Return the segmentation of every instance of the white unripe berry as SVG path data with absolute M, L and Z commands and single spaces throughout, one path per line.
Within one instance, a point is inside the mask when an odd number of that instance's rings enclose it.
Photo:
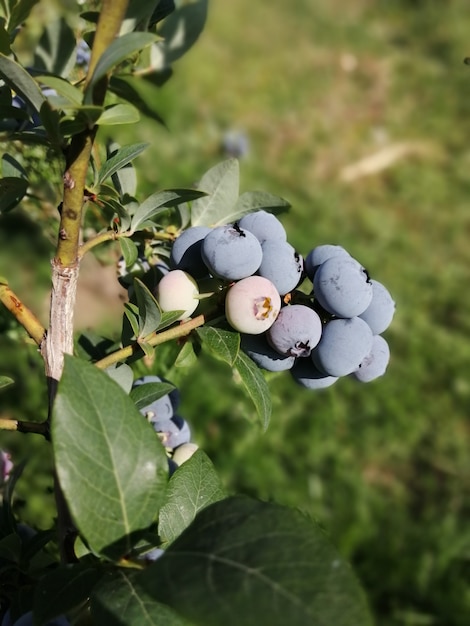
M 194 278 L 187 273 L 181 270 L 172 270 L 162 277 L 155 290 L 155 295 L 161 309 L 165 312 L 181 310 L 185 312 L 177 319 L 184 320 L 191 316 L 199 304 L 199 291 L 198 286 Z
M 198 449 L 199 447 L 196 443 L 189 443 L 183 444 L 177 447 L 175 450 L 172 458 L 175 463 L 179 466 L 189 459 Z

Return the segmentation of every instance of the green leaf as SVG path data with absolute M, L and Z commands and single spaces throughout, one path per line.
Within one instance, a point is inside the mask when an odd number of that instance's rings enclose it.
M 127 231 L 130 225 L 131 217 L 129 213 L 125 207 L 120 203 L 112 198 L 105 198 L 100 195 L 99 201 L 106 207 L 119 217 L 120 227 L 120 231 Z M 120 240 L 121 248 L 122 246 L 123 237 Z
M 144 353 L 146 357 L 151 358 L 153 357 L 155 348 L 151 345 L 148 343 L 144 341 L 139 341 L 139 346 L 142 350 Z
M 234 222 L 238 220 L 244 215 L 261 209 L 274 213 L 278 213 L 286 210 L 291 206 L 288 202 L 282 198 L 266 192 L 258 191 L 246 192 L 240 195 L 235 204 L 231 209 L 231 211 L 227 211 L 224 217 L 213 225 L 216 226 Z
M 218 164 L 205 173 L 197 187 L 208 194 L 204 197 L 195 200 L 192 205 L 191 212 L 191 222 L 193 226 L 199 225 L 208 226 L 212 226 L 217 223 L 227 223 L 226 216 L 231 214 L 234 206 L 238 199 L 239 187 L 239 163 L 237 159 L 228 159 Z
M 371 626 L 372 622 L 362 590 L 349 566 L 330 543 L 322 530 L 301 512 L 272 503 L 266 503 L 243 497 L 232 497 L 212 504 L 199 513 L 193 523 L 177 538 L 160 558 L 147 569 L 134 576 L 133 594 L 141 598 L 150 598 L 168 605 L 199 626 L 258 626 L 263 623 L 272 626 L 298 625 L 319 626 Z
M 9 17 L 8 24 L 8 32 L 11 33 L 27 19 L 33 7 L 37 4 L 39 0 L 20 0 L 14 4 Z
M 93 89 L 97 82 L 102 78 L 113 68 L 127 58 L 138 52 L 158 39 L 158 36 L 151 33 L 136 32 L 132 32 L 123 35 L 115 39 L 99 59 L 85 94 L 85 102 L 91 102 Z
M 135 386 L 130 393 L 131 398 L 139 410 L 151 404 L 160 398 L 168 394 L 175 389 L 175 386 L 169 383 L 163 382 L 156 382 L 154 383 L 147 383 Z
M 74 32 L 68 25 L 64 18 L 48 22 L 44 31 L 35 50 L 34 67 L 49 73 L 65 77 L 69 74 L 75 64 L 76 56 L 76 41 Z
M 52 106 L 48 100 L 46 100 L 41 107 L 40 114 L 40 118 L 43 126 L 51 143 L 58 148 L 61 148 L 64 142 L 60 130 L 60 122 L 61 114 L 54 108 Z
M 204 346 L 208 348 L 211 352 L 214 355 L 232 366 L 235 364 L 239 354 L 240 342 L 240 337 L 239 333 L 209 326 L 206 326 L 196 329 L 197 334 L 203 342 Z
M 136 244 L 130 239 L 126 237 L 121 237 L 119 240 L 121 251 L 125 261 L 126 267 L 132 267 L 136 261 L 138 257 L 138 248 Z
M 11 55 L 11 46 L 10 37 L 3 24 L 0 24 L 0 52 L 7 56 Z
M 106 374 L 90 363 L 65 355 L 65 365 L 54 406 L 52 422 L 52 440 L 57 472 L 60 484 L 76 526 L 92 550 L 109 558 L 118 558 L 128 553 L 138 537 L 155 519 L 167 481 L 168 465 L 165 451 L 152 427 L 140 414 L 127 394 Z
M 23 167 L 14 157 L 9 154 L 5 153 L 2 157 L 2 175 L 5 177 L 22 178 L 27 180 L 27 174 Z
M 111 155 L 103 165 L 99 171 L 97 184 L 99 185 L 104 182 L 107 178 L 111 176 L 120 169 L 124 167 L 145 150 L 150 145 L 147 143 L 136 143 L 119 148 L 116 152 L 112 153 Z
M 127 101 L 135 106 L 140 112 L 161 124 L 166 126 L 162 118 L 155 107 L 159 100 L 159 89 L 148 81 L 138 77 L 119 75 L 121 76 L 112 76 L 110 82 L 110 91 L 122 99 Z
M 119 363 L 108 367 L 105 371 L 113 380 L 119 384 L 126 394 L 129 394 L 132 387 L 134 376 L 133 371 L 127 364 L 123 363 Z
M 188 51 L 195 43 L 203 30 L 207 16 L 207 0 L 196 0 L 196 1 L 182 6 L 168 16 L 159 32 L 163 36 L 163 41 L 154 46 L 159 48 L 162 57 L 161 68 L 170 65 Z
M 82 105 L 83 95 L 82 91 L 70 83 L 69 81 L 57 76 L 42 75 L 35 78 L 40 83 L 56 91 L 61 96 L 67 100 L 72 106 L 78 106 Z
M 134 286 L 139 312 L 139 333 L 137 337 L 144 338 L 157 329 L 161 319 L 161 310 L 154 296 L 143 282 L 139 278 L 134 278 Z
M 175 611 L 166 605 L 155 600 L 150 596 L 135 589 L 134 585 L 135 571 L 122 569 L 117 571 L 106 573 L 102 580 L 92 594 L 91 599 L 91 612 L 93 623 L 109 626 L 196 626 L 182 617 Z
M 14 384 L 15 381 L 11 378 L 6 376 L 0 376 L 0 389 L 4 389 Z
M 138 109 L 130 104 L 117 104 L 106 108 L 104 112 L 100 116 L 96 122 L 97 125 L 114 125 L 134 123 L 138 122 L 140 118 Z
M 173 207 L 188 201 L 195 200 L 205 195 L 205 193 L 198 190 L 184 189 L 175 189 L 173 190 L 166 190 L 157 192 L 148 197 L 138 208 L 133 216 L 131 226 L 133 231 L 137 230 L 144 222 L 151 219 L 168 208 Z
M 240 349 L 234 365 L 248 394 L 252 400 L 263 425 L 263 429 L 266 430 L 268 426 L 272 409 L 272 403 L 270 390 L 264 377 L 257 365 Z
M 138 308 L 130 303 L 124 303 L 124 309 L 123 334 L 122 339 L 123 345 L 127 345 L 137 338 L 139 331 L 139 327 Z M 125 323 L 127 319 L 128 325 L 127 327 Z
M 13 177 L 5 177 L 0 179 L 0 214 L 10 210 L 17 206 L 26 194 L 28 187 L 28 181 L 23 178 Z
M 119 197 L 127 200 L 135 197 L 137 190 L 137 176 L 135 166 L 131 163 L 129 163 L 111 175 L 112 182 L 119 194 Z M 138 205 L 137 200 L 132 204 Z M 129 218 L 128 226 L 130 226 L 130 216 Z M 132 211 L 133 213 L 134 208 L 133 206 Z
M 161 330 L 170 326 L 174 323 L 179 320 L 184 311 L 182 310 L 178 310 L 176 311 L 172 311 L 162 312 L 162 317 L 159 325 L 157 330 Z
M 84 602 L 103 575 L 104 571 L 85 563 L 76 563 L 72 565 L 61 566 L 45 574 L 39 581 L 35 588 L 33 609 L 36 624 L 42 625 L 51 621 L 55 618 L 70 611 Z
M 194 519 L 199 511 L 209 505 L 226 497 L 223 487 L 212 463 L 207 455 L 200 448 L 171 477 L 159 515 L 158 533 L 164 546 L 174 541 Z
M 17 93 L 32 106 L 35 111 L 39 112 L 43 103 L 45 98 L 36 82 L 20 64 L 4 55 L 0 53 L 0 75 L 13 91 Z
M 187 368 L 191 367 L 195 364 L 197 360 L 197 356 L 195 352 L 193 343 L 191 341 L 187 341 L 183 346 L 176 358 L 174 365 L 175 368 Z

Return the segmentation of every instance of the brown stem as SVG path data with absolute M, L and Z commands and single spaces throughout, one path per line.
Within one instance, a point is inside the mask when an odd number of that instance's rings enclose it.
M 38 346 L 42 344 L 46 333 L 45 329 L 36 317 L 31 311 L 10 288 L 7 284 L 2 283 L 0 286 L 0 300 L 2 303 L 25 329 Z
M 25 433 L 30 433 L 39 434 L 47 438 L 49 437 L 49 430 L 47 422 L 29 422 L 25 421 L 15 420 L 4 418 L 0 418 L 0 430 L 4 430 L 15 431 Z

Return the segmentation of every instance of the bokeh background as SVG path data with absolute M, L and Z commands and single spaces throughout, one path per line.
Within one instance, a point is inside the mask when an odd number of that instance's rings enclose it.
M 140 198 L 160 188 L 191 186 L 207 169 L 226 156 L 229 140 L 240 148 L 241 191 L 260 189 L 285 197 L 293 208 L 281 217 L 291 242 L 303 255 L 320 243 L 341 244 L 367 267 L 370 274 L 388 286 L 398 305 L 393 325 L 384 333 L 393 353 L 386 376 L 365 386 L 347 378 L 316 394 L 298 387 L 287 374 L 268 376 L 274 403 L 273 418 L 266 434 L 258 427 L 252 406 L 228 368 L 203 355 L 199 365 L 189 370 L 170 369 L 172 351 L 163 349 L 149 369 L 168 376 L 181 388 L 181 414 L 190 422 L 195 440 L 208 452 L 228 489 L 297 507 L 318 521 L 354 568 L 363 583 L 379 626 L 467 626 L 470 622 L 470 429 L 468 421 L 470 400 L 470 69 L 463 61 L 470 53 L 470 5 L 462 0 L 350 0 L 298 0 L 257 3 L 250 0 L 212 1 L 205 33 L 186 57 L 178 61 L 156 107 L 166 121 L 167 129 L 148 119 L 135 126 L 117 128 L 114 135 L 121 144 L 150 140 L 152 146 L 138 159 Z M 46 170 L 42 155 L 31 150 L 31 167 L 37 171 L 37 187 L 44 200 L 42 215 L 26 205 L 0 219 L 0 274 L 8 277 L 13 288 L 46 319 L 49 272 L 56 226 L 54 196 L 60 183 L 60 170 Z M 1 397 L 0 414 L 27 419 L 43 419 L 47 400 L 38 353 L 12 319 L 0 310 L 0 373 L 14 376 L 17 384 Z M 123 300 L 109 248 L 84 266 L 77 310 L 77 327 L 116 336 Z M 50 483 L 44 468 L 49 462 L 45 444 L 27 435 L 29 463 L 19 484 L 18 513 L 38 527 L 49 524 L 47 501 Z M 10 435 L 0 433 L 0 443 L 19 459 L 26 445 Z M 38 22 L 64 8 L 65 3 L 45 2 L 35 12 Z

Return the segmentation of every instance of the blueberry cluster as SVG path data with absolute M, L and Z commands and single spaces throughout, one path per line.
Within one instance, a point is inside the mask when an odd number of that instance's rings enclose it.
M 171 271 L 157 284 L 156 295 L 163 310 L 184 310 L 183 320 L 196 310 L 200 297 L 198 282 L 209 275 L 228 287 L 224 303 L 227 320 L 232 327 L 242 333 L 263 334 L 275 321 L 281 309 L 281 297 L 295 289 L 302 280 L 304 267 L 303 259 L 289 243 L 283 226 L 275 216 L 265 211 L 257 211 L 241 218 L 239 222 L 214 227 L 196 226 L 183 231 L 173 244 L 170 257 Z
M 180 395 L 178 390 L 174 389 L 170 393 L 163 396 L 139 410 L 152 425 L 167 451 L 170 475 L 198 449 L 198 445 L 191 441 L 191 432 L 188 422 L 182 417 L 176 413 L 180 403 Z M 169 382 L 157 376 L 145 376 L 134 380 L 133 388 L 149 383 Z
M 180 319 L 186 319 L 197 309 L 200 298 L 199 286 L 208 276 L 218 280 L 223 287 L 225 316 L 230 326 L 241 333 L 241 347 L 261 368 L 271 371 L 290 370 L 295 380 L 302 385 L 314 389 L 330 386 L 341 376 L 351 375 L 363 382 L 369 382 L 384 373 L 389 361 L 390 353 L 387 342 L 381 335 L 391 322 L 395 311 L 395 304 L 388 290 L 378 281 L 371 279 L 364 267 L 339 245 L 320 245 L 312 249 L 304 259 L 287 241 L 286 231 L 281 223 L 273 214 L 260 210 L 243 216 L 238 222 L 215 227 L 196 226 L 183 231 L 173 244 L 169 261 L 171 270 L 160 280 L 155 293 L 163 310 L 184 310 Z

